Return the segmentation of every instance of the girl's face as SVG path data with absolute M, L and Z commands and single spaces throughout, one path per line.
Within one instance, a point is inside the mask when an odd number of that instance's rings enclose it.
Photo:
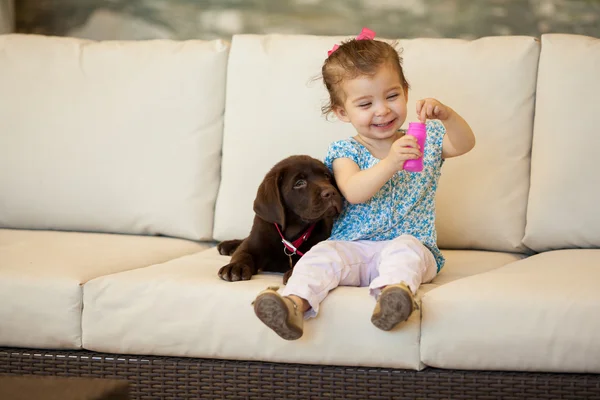
M 398 72 L 393 66 L 385 64 L 381 66 L 373 76 L 360 76 L 353 79 L 342 81 L 341 88 L 345 96 L 343 106 L 334 107 L 334 112 L 339 119 L 352 124 L 360 136 L 370 139 L 386 139 L 395 136 L 397 131 L 402 125 L 406 119 L 408 94 L 402 85 Z

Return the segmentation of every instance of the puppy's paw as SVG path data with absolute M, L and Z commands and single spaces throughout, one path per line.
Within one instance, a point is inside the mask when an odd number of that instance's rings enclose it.
M 217 245 L 217 249 L 219 253 L 220 254 L 226 256 L 231 256 L 239 246 L 242 242 L 243 240 L 236 239 L 234 240 L 229 240 L 221 242 Z
M 240 263 L 231 263 L 226 265 L 219 270 L 218 275 L 220 278 L 226 281 L 232 282 L 244 280 L 250 280 L 252 275 L 252 269 L 247 265 Z

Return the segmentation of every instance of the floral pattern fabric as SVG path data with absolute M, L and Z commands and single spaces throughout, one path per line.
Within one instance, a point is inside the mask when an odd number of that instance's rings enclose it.
M 443 162 L 442 155 L 442 145 L 446 127 L 438 120 L 428 120 L 426 126 L 427 135 L 423 160 L 423 171 L 415 173 L 402 170 L 398 172 L 369 200 L 360 204 L 352 204 L 345 201 L 342 212 L 336 220 L 329 240 L 342 240 L 346 241 L 363 240 L 371 240 L 376 241 L 391 240 L 403 234 L 412 235 L 430 249 L 436 259 L 438 271 L 443 267 L 445 261 L 437 245 L 437 236 L 435 226 L 435 196 Z M 324 161 L 328 168 L 332 170 L 333 161 L 338 158 L 348 158 L 354 161 L 362 171 L 377 164 L 380 160 L 376 158 L 361 144 L 352 137 L 332 143 L 329 148 Z

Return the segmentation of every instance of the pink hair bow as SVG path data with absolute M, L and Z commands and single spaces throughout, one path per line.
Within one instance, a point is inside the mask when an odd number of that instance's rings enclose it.
M 362 28 L 361 32 L 359 34 L 356 38 L 356 40 L 373 40 L 375 37 L 375 32 L 367 28 Z M 329 56 L 339 48 L 339 44 L 335 44 L 332 49 L 328 51 L 328 56 Z

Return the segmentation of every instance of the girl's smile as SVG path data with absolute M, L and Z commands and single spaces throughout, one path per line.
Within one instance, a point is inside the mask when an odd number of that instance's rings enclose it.
M 389 64 L 383 64 L 376 71 L 374 75 L 363 75 L 341 82 L 341 88 L 345 96 L 343 106 L 334 107 L 334 112 L 342 121 L 349 122 L 354 126 L 360 139 L 366 142 L 374 140 L 392 141 L 396 139 L 396 133 L 405 121 L 407 113 L 407 90 L 403 87 L 399 72 L 395 67 Z
M 387 122 L 379 124 L 372 124 L 373 127 L 378 128 L 382 130 L 386 130 L 390 128 L 397 120 L 397 118 L 395 118 Z

